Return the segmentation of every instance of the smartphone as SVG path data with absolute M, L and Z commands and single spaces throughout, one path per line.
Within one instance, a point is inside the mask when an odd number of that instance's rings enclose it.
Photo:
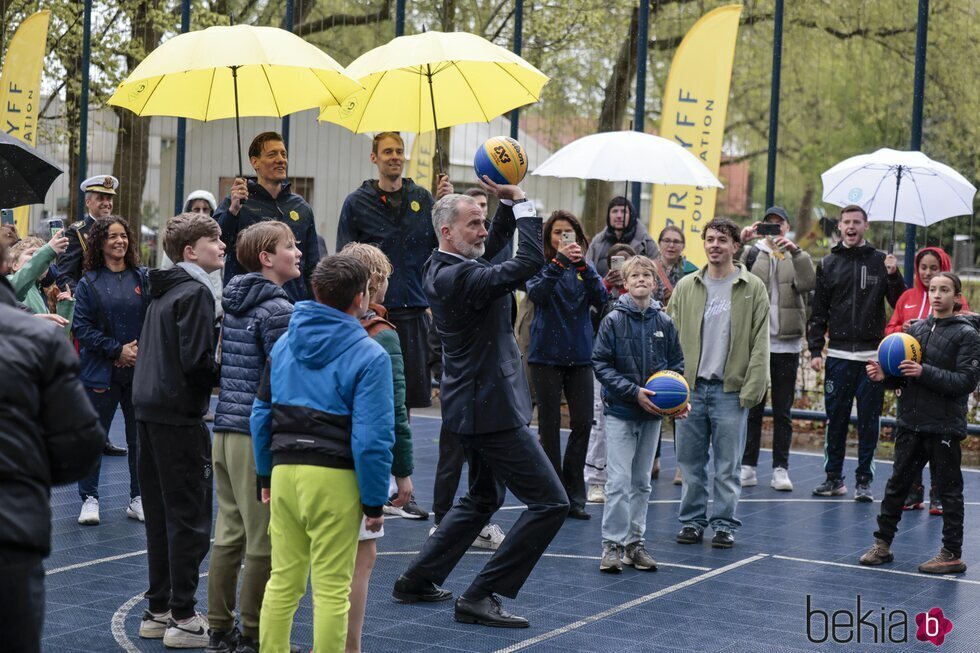
M 563 244 L 566 245 L 571 244 L 576 242 L 576 235 L 574 231 L 566 231 L 562 233 L 561 239 Z
M 0 224 L 5 225 L 15 225 L 15 220 L 14 213 L 12 209 L 2 209 L 0 212 Z
M 48 221 L 49 231 L 51 238 L 59 231 L 64 229 L 64 221 L 59 218 L 53 218 Z
M 625 257 L 621 256 L 612 256 L 610 262 L 610 270 L 621 270 L 625 262 Z
M 781 225 L 778 223 L 760 223 L 756 229 L 756 233 L 760 236 L 779 236 L 781 233 Z

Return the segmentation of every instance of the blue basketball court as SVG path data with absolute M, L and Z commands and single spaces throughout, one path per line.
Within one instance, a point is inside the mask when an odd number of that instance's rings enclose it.
M 743 525 L 733 550 L 713 550 L 708 543 L 687 546 L 674 543 L 680 488 L 671 484 L 674 468 L 672 443 L 663 445 L 663 473 L 654 486 L 648 518 L 647 547 L 660 565 L 655 574 L 626 568 L 620 576 L 599 573 L 601 505 L 590 505 L 591 521 L 568 520 L 517 598 L 505 607 L 530 619 L 530 629 L 506 630 L 457 624 L 452 619 L 452 603 L 401 605 L 390 600 L 391 586 L 425 539 L 432 523 L 388 518 L 372 580 L 363 643 L 364 651 L 588 652 L 649 651 L 747 652 L 937 650 L 933 643 L 917 641 L 916 615 L 938 607 L 954 626 L 938 651 L 975 653 L 980 647 L 980 472 L 964 471 L 966 507 L 964 560 L 971 568 L 965 575 L 951 578 L 918 574 L 917 565 L 936 554 L 941 544 L 941 519 L 921 511 L 905 514 L 893 550 L 897 561 L 878 569 L 861 567 L 856 560 L 871 543 L 879 504 L 858 504 L 849 497 L 816 498 L 809 491 L 823 478 L 822 456 L 793 452 L 790 471 L 796 490 L 781 494 L 770 489 L 767 451 L 759 464 L 759 487 L 744 489 L 738 513 Z M 125 458 L 103 458 L 100 527 L 80 527 L 76 522 L 80 504 L 74 485 L 53 492 L 53 552 L 46 562 L 47 603 L 44 642 L 45 652 L 164 651 L 160 640 L 141 640 L 137 634 L 147 581 L 144 526 L 124 515 L 129 493 Z M 439 429 L 437 417 L 414 416 L 416 498 L 421 506 L 430 508 Z M 490 552 L 473 548 L 444 585 L 457 594 L 465 589 Z M 312 644 L 312 610 L 307 596 L 296 614 L 293 641 L 308 647 Z M 511 498 L 494 519 L 507 532 L 522 508 Z M 873 490 L 879 501 L 892 465 L 879 461 Z M 201 579 L 198 609 L 206 614 L 206 577 Z M 112 432 L 113 442 L 124 442 L 119 414 Z M 844 464 L 849 488 L 853 492 L 853 459 Z

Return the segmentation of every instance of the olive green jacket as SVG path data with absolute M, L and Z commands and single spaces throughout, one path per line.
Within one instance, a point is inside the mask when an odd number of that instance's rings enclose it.
M 762 401 L 769 386 L 769 317 L 770 303 L 765 285 L 759 278 L 747 271 L 741 263 L 735 262 L 739 272 L 732 289 L 731 327 L 728 356 L 722 385 L 725 392 L 739 392 L 741 407 L 750 408 Z M 676 286 L 667 309 L 678 330 L 685 361 L 685 377 L 690 387 L 694 390 L 702 349 L 702 321 L 707 299 L 707 290 L 703 281 L 707 266 L 697 272 L 683 277 Z

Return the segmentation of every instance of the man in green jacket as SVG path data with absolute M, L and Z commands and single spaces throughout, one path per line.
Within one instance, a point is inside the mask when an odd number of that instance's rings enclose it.
M 684 479 L 679 516 L 682 528 L 675 539 L 680 544 L 700 543 L 705 528 L 710 525 L 714 532 L 712 547 L 731 548 L 734 543 L 734 533 L 742 523 L 734 516 L 740 493 L 740 464 L 745 445 L 747 411 L 762 400 L 768 387 L 769 349 L 769 300 L 764 282 L 732 260 L 740 242 L 740 228 L 729 219 L 715 218 L 706 225 L 702 233 L 708 264 L 697 273 L 682 278 L 675 288 L 668 309 L 677 326 L 685 361 L 685 377 L 691 389 L 691 409 L 688 419 L 677 422 L 675 440 L 678 462 Z M 713 454 L 715 469 L 712 514 L 707 514 L 709 446 Z

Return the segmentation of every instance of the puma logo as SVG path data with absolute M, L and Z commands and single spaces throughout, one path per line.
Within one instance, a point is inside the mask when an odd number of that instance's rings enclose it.
M 941 440 L 941 443 L 948 448 L 951 448 L 951 440 L 947 440 L 949 439 L 945 440 Z

